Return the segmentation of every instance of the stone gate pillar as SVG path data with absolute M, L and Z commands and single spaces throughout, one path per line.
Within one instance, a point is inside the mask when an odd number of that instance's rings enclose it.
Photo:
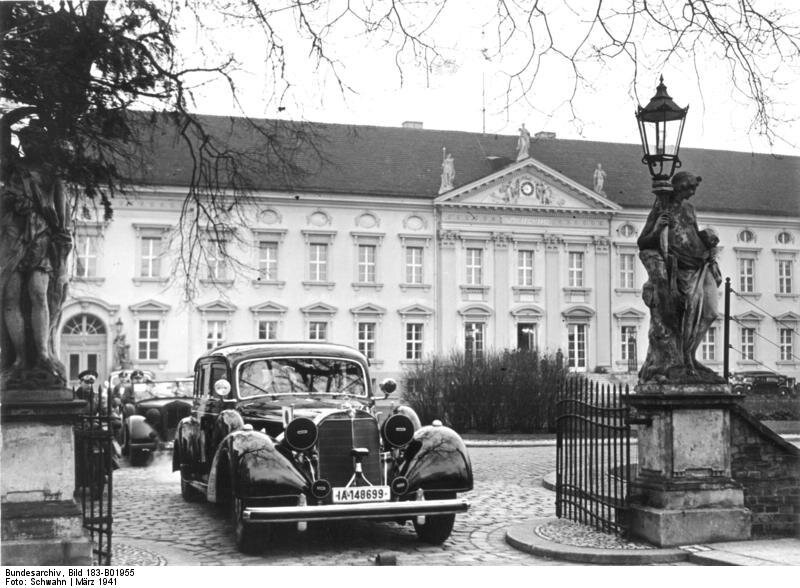
M 742 486 L 731 478 L 731 409 L 737 400 L 726 384 L 667 384 L 650 383 L 637 385 L 636 394 L 630 396 L 630 403 L 648 424 L 640 426 L 638 438 L 638 470 L 636 479 L 631 485 L 627 524 L 632 535 L 663 547 L 718 541 L 749 540 L 751 529 L 751 513 L 745 506 Z

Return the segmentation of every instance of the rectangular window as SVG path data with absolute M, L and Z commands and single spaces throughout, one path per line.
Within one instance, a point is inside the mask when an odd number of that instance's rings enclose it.
M 328 279 L 328 244 L 312 243 L 309 250 L 310 257 L 309 260 L 309 281 L 324 282 Z
M 259 241 L 258 246 L 258 267 L 260 279 L 267 281 L 274 281 L 278 280 L 278 243 L 273 241 Z
M 225 241 L 216 240 L 209 241 L 206 255 L 207 259 L 207 279 L 212 280 L 227 280 L 227 266 L 225 262 Z
M 717 327 L 710 327 L 705 335 L 701 345 L 701 356 L 703 361 L 716 361 L 716 335 Z
M 585 370 L 587 365 L 586 350 L 586 325 L 582 324 L 572 324 L 568 326 L 568 366 L 578 370 Z
M 376 245 L 358 245 L 358 283 L 376 283 Z
M 479 322 L 467 322 L 465 325 L 465 347 L 466 353 L 476 357 L 481 357 L 484 349 L 485 323 Z
M 536 323 L 517 323 L 517 349 L 526 350 L 530 351 L 538 349 L 538 329 Z
M 755 328 L 746 327 L 742 327 L 740 331 L 741 339 L 740 338 L 741 344 L 741 359 L 746 360 L 755 360 L 755 355 L 754 351 L 755 345 Z
M 634 254 L 624 253 L 619 255 L 620 288 L 625 289 L 634 289 L 634 278 L 635 258 Z
M 466 248 L 466 283 L 469 285 L 482 285 L 483 282 L 482 277 L 483 250 L 479 248 Z
M 793 290 L 792 277 L 792 260 L 778 260 L 778 267 L 779 293 L 784 294 L 791 294 Z
M 423 247 L 406 247 L 406 283 L 411 284 L 423 284 Z
M 327 333 L 328 323 L 323 321 L 309 321 L 309 340 L 316 341 L 323 341 L 327 340 Z
M 751 258 L 739 258 L 739 265 L 740 287 L 740 292 L 745 293 L 751 293 L 755 291 L 754 286 L 755 260 Z
M 569 287 L 580 288 L 584 286 L 584 254 L 581 252 L 569 252 L 569 264 L 568 281 Z
M 629 361 L 635 357 L 636 350 L 637 330 L 636 326 L 621 326 L 620 332 L 621 338 L 621 354 L 620 356 L 623 361 Z
M 259 340 L 277 340 L 277 330 L 278 322 L 275 320 L 259 320 L 257 327 Z
M 421 360 L 423 356 L 423 323 L 406 323 L 406 352 L 405 356 L 407 360 Z
M 534 259 L 534 252 L 530 250 L 519 250 L 518 255 L 517 279 L 518 286 L 527 287 L 533 287 L 534 283 L 534 277 L 533 273 L 534 269 L 533 265 Z
M 376 324 L 373 322 L 360 322 L 358 325 L 358 350 L 371 360 L 375 359 L 375 344 Z
M 227 322 L 223 320 L 208 320 L 207 325 L 206 336 L 207 350 L 213 349 L 225 343 L 226 338 Z
M 75 253 L 76 271 L 76 277 L 83 278 L 89 278 L 96 277 L 97 273 L 97 246 L 96 237 L 88 235 L 78 235 L 76 241 Z
M 138 323 L 138 359 L 143 360 L 154 360 L 158 359 L 159 345 L 158 346 L 159 332 L 159 321 L 155 320 L 140 320 Z
M 162 251 L 162 239 L 159 237 L 143 237 L 141 240 L 141 260 L 140 277 L 147 278 L 156 278 L 160 277 L 160 262 Z
M 793 330 L 790 328 L 780 328 L 779 332 L 780 348 L 780 360 L 783 361 L 789 362 L 794 360 L 793 341 Z

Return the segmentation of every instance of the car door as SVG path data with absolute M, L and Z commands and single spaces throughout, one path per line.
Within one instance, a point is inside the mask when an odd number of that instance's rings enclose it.
M 219 414 L 223 409 L 223 401 L 214 394 L 214 385 L 218 380 L 229 377 L 226 362 L 215 359 L 201 365 L 199 369 L 199 389 L 196 395 L 196 412 L 200 427 L 201 443 L 201 461 L 206 467 L 210 467 L 216 448 L 213 444 L 213 429 Z

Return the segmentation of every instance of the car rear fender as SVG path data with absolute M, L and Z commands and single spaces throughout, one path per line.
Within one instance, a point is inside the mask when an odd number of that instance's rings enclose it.
M 225 502 L 231 494 L 241 498 L 298 495 L 308 489 L 308 482 L 287 457 L 280 452 L 271 438 L 260 431 L 246 430 L 237 430 L 225 437 L 219 445 L 214 457 L 208 481 L 207 498 L 209 502 Z
M 399 472 L 409 480 L 408 492 L 412 492 L 418 489 L 445 491 L 467 491 L 473 489 L 473 477 L 470 459 L 464 442 L 456 432 L 449 428 L 441 425 L 423 427 L 416 432 L 406 451 L 404 461 Z

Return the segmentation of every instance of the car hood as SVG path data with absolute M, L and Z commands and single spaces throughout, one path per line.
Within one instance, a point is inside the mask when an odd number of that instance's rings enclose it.
M 174 397 L 170 398 L 156 398 L 143 400 L 136 403 L 136 407 L 144 409 L 157 408 L 161 408 L 175 402 L 183 403 L 188 405 L 192 405 L 192 399 L 184 397 Z

